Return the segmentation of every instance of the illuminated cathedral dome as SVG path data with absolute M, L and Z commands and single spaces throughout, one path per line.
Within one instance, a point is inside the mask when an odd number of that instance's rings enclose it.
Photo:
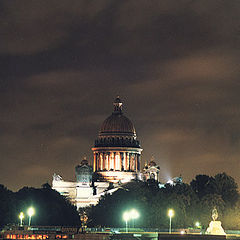
M 130 120 L 123 114 L 122 109 L 122 102 L 118 96 L 113 103 L 114 109 L 112 113 L 103 123 L 100 129 L 98 136 L 92 149 L 94 154 L 93 171 L 97 173 L 97 179 L 100 181 L 108 181 L 116 183 L 120 181 L 121 182 L 127 182 L 131 180 L 136 178 L 136 174 L 140 171 L 140 159 L 142 150 L 139 142 L 137 139 L 136 132 L 134 126 Z
M 139 142 L 136 138 L 136 132 L 133 123 L 123 114 L 122 109 L 122 103 L 119 97 L 117 97 L 114 102 L 113 104 L 114 106 L 114 110 L 112 114 L 107 118 L 106 118 L 101 127 L 99 133 L 98 138 L 95 142 L 95 147 L 104 146 L 108 147 L 109 146 L 119 146 L 140 147 Z
M 134 126 L 130 120 L 122 113 L 122 105 L 121 101 L 119 97 L 117 97 L 114 102 L 114 110 L 112 114 L 104 121 L 101 127 L 99 135 L 101 136 L 112 135 L 124 135 L 135 136 L 136 134 L 136 132 Z

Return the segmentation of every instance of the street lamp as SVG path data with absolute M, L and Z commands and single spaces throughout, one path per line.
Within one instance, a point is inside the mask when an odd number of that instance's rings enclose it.
M 130 212 L 130 216 L 133 221 L 133 229 L 134 227 L 134 220 L 138 218 L 139 218 L 139 214 L 137 210 L 136 209 L 132 209 Z
M 20 222 L 20 226 L 24 226 L 23 225 L 22 222 L 23 224 L 24 213 L 22 212 L 20 212 L 19 216 Z
M 27 212 L 29 217 L 29 227 L 31 224 L 31 218 L 35 213 L 35 209 L 32 207 L 30 207 Z
M 200 223 L 197 221 L 195 224 L 196 227 L 199 228 L 200 228 Z
M 126 226 L 126 232 L 128 232 L 128 222 L 130 218 L 130 216 L 129 212 L 124 212 L 123 217 L 124 222 L 125 220 Z
M 169 232 L 171 235 L 171 220 L 174 215 L 174 210 L 173 209 L 169 209 L 168 211 L 168 215 L 170 219 L 169 226 Z

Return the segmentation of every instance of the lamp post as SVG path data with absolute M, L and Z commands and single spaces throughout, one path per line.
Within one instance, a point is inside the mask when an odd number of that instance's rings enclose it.
M 174 210 L 173 209 L 169 209 L 168 211 L 168 215 L 170 220 L 169 225 L 169 234 L 171 234 L 171 220 L 174 215 Z
M 199 228 L 200 228 L 200 223 L 197 221 L 195 224 L 196 227 Z
M 123 217 L 124 220 L 126 224 L 126 232 L 128 232 L 128 222 L 130 218 L 130 216 L 129 212 L 124 212 Z
M 35 211 L 33 207 L 30 207 L 27 212 L 29 217 L 29 227 L 31 224 L 31 218 L 35 213 Z
M 19 216 L 20 222 L 20 226 L 24 226 L 23 225 L 22 222 L 23 224 L 24 213 L 22 212 L 20 212 Z
M 130 212 L 130 216 L 133 221 L 133 229 L 134 227 L 134 220 L 138 218 L 139 218 L 139 214 L 137 210 L 136 209 L 132 209 Z

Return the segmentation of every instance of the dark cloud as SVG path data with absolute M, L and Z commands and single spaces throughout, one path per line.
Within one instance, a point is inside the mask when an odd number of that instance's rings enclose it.
M 239 83 L 240 1 L 183 1 L 179 0 L 165 1 L 84 1 L 48 1 L 44 2 L 18 1 L 1 1 L 0 26 L 0 109 L 0 141 L 1 169 L 0 182 L 12 189 L 17 189 L 25 185 L 38 186 L 47 181 L 51 181 L 51 176 L 55 171 L 70 181 L 74 179 L 74 167 L 85 155 L 92 161 L 91 148 L 97 135 L 101 123 L 112 111 L 112 101 L 119 93 L 124 102 L 124 110 L 134 123 L 140 140 L 144 149 L 142 161 L 149 160 L 153 154 L 160 167 L 162 180 L 181 173 L 187 182 L 199 173 L 214 174 L 225 170 L 240 182 L 239 176 L 240 110 Z

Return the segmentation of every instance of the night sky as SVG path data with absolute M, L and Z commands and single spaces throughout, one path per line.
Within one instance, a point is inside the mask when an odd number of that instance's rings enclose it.
M 127 1 L 80 0 L 72 1 L 8 1 L 0 1 L 0 183 L 13 190 L 28 186 L 38 187 L 47 182 L 51 183 L 53 173 L 60 174 L 64 180 L 75 180 L 74 168 L 86 156 L 90 162 L 93 157 L 91 150 L 103 120 L 111 114 L 113 108 L 112 103 L 118 94 L 122 100 L 124 113 L 133 121 L 143 150 L 142 161 L 150 160 L 152 155 L 161 168 L 161 181 L 182 174 L 183 180 L 188 182 L 198 174 L 214 175 L 223 171 L 232 176 L 240 183 L 240 22 L 240 0 L 213 1 L 207 0 Z

